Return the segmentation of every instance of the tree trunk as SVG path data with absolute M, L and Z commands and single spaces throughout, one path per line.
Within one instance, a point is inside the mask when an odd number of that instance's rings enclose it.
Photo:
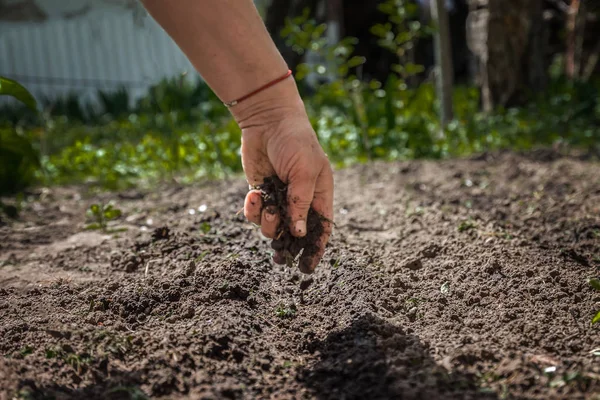
M 482 93 L 483 110 L 490 111 L 496 107 L 518 105 L 525 101 L 530 90 L 538 91 L 544 88 L 546 80 L 544 58 L 546 43 L 546 29 L 542 16 L 542 0 L 472 0 L 470 14 L 468 19 L 467 34 L 469 46 L 477 58 L 479 77 Z
M 434 37 L 434 42 L 436 66 L 437 96 L 440 102 L 442 127 L 446 126 L 449 121 L 453 119 L 453 107 L 452 103 L 453 87 L 453 71 L 452 56 L 448 18 L 448 14 L 444 0 L 433 0 L 431 9 L 432 17 L 437 27 Z
M 576 78 L 576 33 L 577 19 L 579 12 L 580 0 L 572 0 L 568 10 L 566 26 L 566 43 L 565 66 L 565 74 L 570 79 Z
M 548 47 L 549 37 L 549 31 L 544 21 L 543 13 L 544 11 L 542 0 L 534 0 L 529 8 L 531 17 L 530 18 L 529 40 L 524 61 L 521 68 L 525 71 L 524 87 L 536 92 L 541 92 L 546 88 L 548 77 L 548 63 L 546 59 L 546 51 Z

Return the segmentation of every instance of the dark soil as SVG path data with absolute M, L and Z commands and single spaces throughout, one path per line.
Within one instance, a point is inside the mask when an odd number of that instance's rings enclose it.
M 263 184 L 258 187 L 262 194 L 263 206 L 263 210 L 280 216 L 280 221 L 275 239 L 271 242 L 271 247 L 277 254 L 273 261 L 281 265 L 285 264 L 292 269 L 295 264 L 296 257 L 301 253 L 300 259 L 297 264 L 301 272 L 306 273 L 313 273 L 310 264 L 319 249 L 318 244 L 320 238 L 324 231 L 322 218 L 311 206 L 307 218 L 307 234 L 303 237 L 294 237 L 290 231 L 291 219 L 288 212 L 288 202 L 287 185 L 280 180 L 276 175 L 265 179 Z
M 52 188 L 33 193 L 21 211 L 21 220 L 0 227 L 0 399 L 256 399 L 598 399 L 600 395 L 600 325 L 589 324 L 600 305 L 600 294 L 587 285 L 588 278 L 600 275 L 600 163 L 568 157 L 523 156 L 500 154 L 471 160 L 382 164 L 354 167 L 336 173 L 336 228 L 321 264 L 308 282 L 296 267 L 274 265 L 269 242 L 238 213 L 247 189 L 242 179 L 192 187 L 161 187 L 151 191 L 87 196 L 72 188 Z M 85 208 L 97 201 L 112 201 L 124 216 L 109 224 L 110 232 L 85 231 Z

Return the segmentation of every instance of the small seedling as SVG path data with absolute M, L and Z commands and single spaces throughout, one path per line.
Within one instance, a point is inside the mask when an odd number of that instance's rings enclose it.
M 107 228 L 108 222 L 119 218 L 122 214 L 121 210 L 113 207 L 114 206 L 110 204 L 106 205 L 101 204 L 92 204 L 87 211 L 87 215 L 93 222 L 85 226 L 87 230 L 102 230 L 103 232 L 107 232 Z
M 425 302 L 425 300 L 418 298 L 413 297 L 406 300 L 405 301 L 405 309 L 408 310 L 413 308 L 417 308 L 421 303 Z
M 211 225 L 207 222 L 203 222 L 200 227 L 201 232 L 204 234 L 205 234 L 209 233 L 211 229 Z
M 228 290 L 230 285 L 230 283 L 226 280 L 224 280 L 220 286 L 218 288 L 219 291 L 224 292 Z
M 209 251 L 208 250 L 204 250 L 199 256 L 194 259 L 195 262 L 199 262 L 203 260 L 209 253 Z
M 26 344 L 19 352 L 19 354 L 24 357 L 33 353 L 33 349 L 31 346 L 27 345 Z
M 465 232 L 470 230 L 476 228 L 476 224 L 473 221 L 469 220 L 465 220 L 467 221 L 462 221 L 458 226 L 457 228 L 458 232 Z
M 283 304 L 281 304 L 276 308 L 275 313 L 279 318 L 291 318 L 295 316 L 297 311 L 297 310 L 294 304 L 287 306 Z
M 51 347 L 52 348 L 47 348 L 45 351 L 45 355 L 47 359 L 51 359 L 59 357 L 60 353 L 61 355 L 61 351 L 59 348 Z
M 589 279 L 588 282 L 595 290 L 600 291 L 600 280 L 596 278 L 591 278 L 593 279 Z M 593 318 L 591 323 L 594 324 L 598 322 L 600 322 L 600 309 L 595 315 Z

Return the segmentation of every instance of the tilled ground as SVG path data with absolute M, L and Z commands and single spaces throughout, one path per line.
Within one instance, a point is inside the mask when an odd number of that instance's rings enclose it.
M 239 213 L 247 187 L 241 179 L 194 187 L 160 187 L 153 191 L 83 196 L 76 189 L 62 188 L 39 191 L 21 212 L 22 220 L 0 226 L 0 399 L 147 399 L 257 399 L 600 399 L 600 325 L 589 324 L 600 305 L 600 294 L 587 285 L 588 278 L 600 275 L 600 164 L 543 152 L 525 157 L 505 153 L 471 160 L 437 162 L 377 163 L 336 172 L 336 230 L 321 266 L 309 280 L 297 271 L 271 263 L 269 243 Z M 85 230 L 85 209 L 96 201 L 112 201 L 124 214 L 107 232 Z

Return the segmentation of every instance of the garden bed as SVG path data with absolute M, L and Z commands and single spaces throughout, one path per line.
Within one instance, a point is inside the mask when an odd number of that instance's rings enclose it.
M 322 263 L 312 276 L 271 262 L 269 242 L 239 214 L 247 186 L 241 178 L 193 186 L 162 186 L 153 191 L 87 195 L 79 188 L 53 188 L 36 191 L 21 211 L 21 220 L 5 222 L 0 235 L 0 399 L 84 398 L 91 399 L 193 398 L 448 399 L 595 399 L 600 393 L 600 326 L 589 323 L 600 306 L 600 295 L 586 281 L 600 274 L 600 163 L 551 153 L 535 152 L 526 157 L 510 153 L 482 156 L 475 159 L 435 162 L 375 163 L 336 171 L 335 231 Z M 86 231 L 86 210 L 92 203 L 110 202 L 123 213 L 107 230 Z

